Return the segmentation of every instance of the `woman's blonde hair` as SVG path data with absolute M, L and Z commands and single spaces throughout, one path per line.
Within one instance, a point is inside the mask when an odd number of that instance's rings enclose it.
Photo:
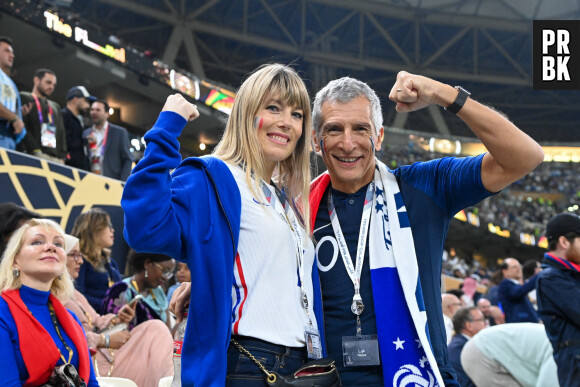
M 39 219 L 35 218 L 26 222 L 17 230 L 13 234 L 10 239 L 4 252 L 0 266 L 0 287 L 1 291 L 13 289 L 18 289 L 23 285 L 19 276 L 15 276 L 13 270 L 16 257 L 20 252 L 23 246 L 27 230 L 33 227 L 39 226 L 48 230 L 52 230 L 57 232 L 64 238 L 65 233 L 57 223 L 48 219 Z M 56 297 L 63 301 L 70 299 L 73 295 L 74 287 L 72 280 L 66 268 L 66 257 L 64 258 L 62 275 L 53 280 L 51 287 L 51 293 Z
M 98 272 L 106 272 L 105 264 L 109 259 L 111 250 L 107 248 L 101 248 L 98 243 L 98 236 L 101 230 L 110 226 L 110 218 L 109 214 L 100 208 L 96 207 L 82 213 L 76 218 L 71 234 L 79 239 L 79 246 L 84 259 L 90 263 Z
M 261 178 L 265 177 L 265 162 L 255 126 L 255 119 L 266 100 L 275 97 L 283 103 L 303 110 L 302 134 L 298 141 L 294 151 L 286 160 L 279 162 L 277 173 L 277 182 L 279 186 L 283 187 L 290 203 L 295 202 L 294 208 L 298 207 L 305 228 L 309 233 L 309 206 L 308 201 L 310 178 L 311 111 L 309 97 L 305 84 L 295 70 L 288 66 L 280 64 L 268 64 L 260 67 L 256 70 L 244 81 L 236 95 L 232 111 L 227 123 L 224 135 L 212 154 L 227 162 L 234 164 L 244 164 L 246 168 L 246 178 L 252 194 L 257 198 L 261 198 L 260 191 L 252 179 L 252 172 Z

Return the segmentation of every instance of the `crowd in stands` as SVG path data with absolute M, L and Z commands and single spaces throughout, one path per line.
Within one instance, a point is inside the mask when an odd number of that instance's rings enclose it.
M 580 203 L 580 186 L 575 176 L 577 172 L 577 164 L 569 162 L 545 162 L 523 178 L 517 181 L 499 193 L 482 201 L 478 205 L 467 209 L 480 217 L 480 224 L 492 223 L 513 234 L 528 233 L 538 238 L 542 236 L 542 231 L 548 220 L 557 214 L 567 211 L 570 206 Z M 400 165 L 408 165 L 418 161 L 424 161 L 446 156 L 440 153 L 428 152 L 412 143 L 407 147 L 390 147 L 379 155 L 389 167 L 394 168 Z M 388 135 L 385 140 L 388 144 Z
M 161 378 L 173 375 L 173 336 L 175 324 L 168 311 L 168 291 L 173 291 L 180 282 L 191 281 L 187 264 L 181 263 L 177 266 L 172 258 L 164 255 L 129 252 L 127 270 L 119 271 L 110 249 L 114 242 L 114 234 L 109 215 L 99 208 L 93 208 L 77 216 L 71 235 L 65 235 L 65 250 L 67 254 L 67 270 L 75 286 L 74 294 L 63 304 L 72 311 L 85 330 L 88 348 L 93 352 L 96 376 L 122 377 L 135 381 L 138 386 L 156 387 Z M 11 258 L 9 239 L 22 226 L 32 221 L 33 226 L 49 227 L 61 230 L 53 221 L 35 221 L 41 216 L 12 203 L 0 203 L 2 246 L 0 256 L 4 254 L 4 247 L 8 246 L 9 252 L 3 256 Z M 24 233 L 18 237 L 25 238 Z

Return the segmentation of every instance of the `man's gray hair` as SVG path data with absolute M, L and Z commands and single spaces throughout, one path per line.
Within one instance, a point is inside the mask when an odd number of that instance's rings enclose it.
M 378 134 L 383 122 L 380 101 L 373 89 L 365 83 L 359 80 L 348 77 L 344 77 L 330 82 L 316 94 L 313 104 L 312 119 L 314 128 L 318 137 L 320 134 L 322 122 L 321 113 L 322 104 L 327 101 L 334 102 L 346 103 L 362 95 L 369 100 L 371 108 L 371 119 L 375 127 L 376 134 Z

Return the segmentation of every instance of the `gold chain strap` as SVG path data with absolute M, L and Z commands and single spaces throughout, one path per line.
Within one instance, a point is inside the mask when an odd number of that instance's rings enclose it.
M 267 380 L 269 383 L 273 383 L 276 381 L 277 377 L 275 373 L 272 373 L 268 372 L 264 366 L 247 350 L 240 345 L 237 341 L 232 338 L 231 341 L 238 349 L 241 352 L 250 358 L 267 376 Z

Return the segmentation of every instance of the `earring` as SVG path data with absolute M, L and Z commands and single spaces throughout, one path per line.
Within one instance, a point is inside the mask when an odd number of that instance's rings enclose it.
M 61 274 L 58 276 L 59 281 L 60 280 L 64 279 L 63 278 L 63 273 L 59 273 Z
M 145 271 L 145 278 L 148 278 L 148 272 L 146 268 Z
M 19 278 L 20 274 L 20 270 L 19 269 L 14 267 L 12 270 L 12 272 L 14 279 L 15 279 Z

